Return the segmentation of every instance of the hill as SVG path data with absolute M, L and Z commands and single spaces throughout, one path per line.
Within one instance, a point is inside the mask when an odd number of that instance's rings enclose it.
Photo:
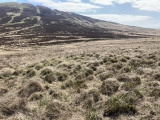
M 52 10 L 46 7 L 42 6 L 35 6 L 31 4 L 25 3 L 19 4 L 21 3 L 16 3 L 12 2 L 14 3 L 1 3 L 0 6 L 0 44 L 3 45 L 19 45 L 23 46 L 30 45 L 46 45 L 57 44 L 66 42 L 68 43 L 73 42 L 77 42 L 86 40 L 88 38 L 129 38 L 146 37 L 151 35 L 155 35 L 160 33 L 158 30 L 140 28 L 138 27 L 134 27 L 123 25 L 116 23 L 103 21 L 96 19 L 91 18 L 73 13 L 60 11 L 56 10 Z

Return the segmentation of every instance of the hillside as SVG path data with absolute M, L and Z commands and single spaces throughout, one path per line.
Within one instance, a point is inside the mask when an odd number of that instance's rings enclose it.
M 35 6 L 31 4 L 25 3 L 20 4 L 18 3 L 1 3 L 0 6 L 0 44 L 3 45 L 14 45 L 12 46 L 19 45 L 23 46 L 34 45 L 46 45 L 57 44 L 66 42 L 68 42 L 66 43 L 83 41 L 90 38 L 131 38 L 147 37 L 151 35 L 156 35 L 160 33 L 158 30 L 146 29 L 137 27 L 133 27 L 110 22 L 103 21 L 95 19 L 73 13 L 60 11 L 56 10 L 52 10 L 46 7 L 42 6 Z

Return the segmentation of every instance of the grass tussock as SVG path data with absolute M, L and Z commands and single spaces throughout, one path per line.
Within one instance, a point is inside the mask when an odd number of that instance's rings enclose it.
M 93 89 L 87 92 L 84 92 L 79 95 L 80 96 L 76 98 L 75 103 L 77 105 L 81 105 L 87 109 L 92 108 L 94 104 L 95 104 L 101 101 L 102 99 L 99 91 L 95 89 Z
M 137 113 L 137 109 L 136 107 L 137 101 L 139 101 L 142 97 L 143 99 L 143 97 L 139 91 L 135 90 L 136 91 L 129 92 L 125 94 L 124 93 L 113 96 L 107 101 L 106 100 L 105 107 L 106 107 L 103 114 L 104 117 L 111 116 L 117 116 L 121 114 L 124 114 L 133 115 Z
M 7 100 L 6 103 L 4 102 L 5 103 L 1 102 L 0 107 L 0 111 L 2 115 L 6 116 L 10 116 L 16 114 L 18 112 L 25 113 L 29 112 L 29 109 L 27 107 L 27 100 L 23 98 L 21 99 L 17 99 L 15 102 L 14 99 L 11 103 L 7 103 Z
M 34 81 L 31 81 L 27 86 L 23 88 L 18 92 L 18 96 L 21 97 L 28 97 L 34 93 L 37 92 L 44 90 L 43 89 L 42 85 L 38 82 Z
M 86 118 L 85 116 L 86 120 L 104 120 L 100 117 L 99 117 L 95 109 L 90 109 L 92 110 L 88 110 L 86 113 Z
M 46 107 L 45 114 L 46 118 L 48 118 L 50 120 L 63 118 L 64 119 L 68 119 L 72 116 L 71 115 L 69 107 L 65 106 L 61 103 L 57 102 L 52 102 L 48 103 Z
M 7 93 L 8 92 L 8 88 L 1 87 L 0 90 L 0 96 L 1 96 Z
M 105 95 L 108 95 L 109 96 L 117 92 L 119 88 L 120 85 L 119 84 L 117 81 L 113 81 L 109 80 L 111 81 L 107 80 L 103 82 L 100 88 L 100 92 Z
M 32 77 L 36 75 L 36 71 L 33 69 L 28 69 L 25 74 L 26 74 L 27 77 Z
M 1 57 L 0 69 L 0 119 L 11 120 L 21 119 L 30 120 L 73 120 L 77 119 L 84 120 L 100 120 L 137 119 L 143 120 L 150 119 L 156 119 L 160 118 L 160 105 L 159 101 L 160 97 L 160 76 L 159 72 L 160 68 L 159 66 L 160 54 L 158 42 L 149 42 L 149 46 L 146 46 L 147 42 L 144 44 L 139 44 L 140 41 L 136 42 L 128 41 L 124 44 L 118 43 L 114 41 L 117 44 L 107 44 L 107 48 L 104 41 L 97 41 L 98 44 L 92 46 L 87 42 L 82 46 L 78 43 L 68 46 L 66 52 L 66 47 L 56 47 L 58 46 L 50 47 L 47 46 L 38 52 L 33 51 L 23 55 L 29 58 L 30 62 L 22 61 L 21 63 L 21 58 L 19 54 L 11 57 L 9 55 Z M 139 47 L 135 46 L 134 44 L 139 45 Z M 99 44 L 103 46 L 99 48 Z M 84 49 L 76 49 L 83 47 Z M 132 42 L 132 45 L 128 44 Z M 72 46 L 76 45 L 76 47 Z

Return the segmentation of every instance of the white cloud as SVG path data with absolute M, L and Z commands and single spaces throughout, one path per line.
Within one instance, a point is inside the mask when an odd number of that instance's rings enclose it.
M 68 2 L 72 2 L 79 3 L 82 1 L 80 0 L 67 0 Z
M 129 3 L 133 6 L 131 7 L 137 8 L 141 10 L 154 11 L 158 11 L 159 13 L 160 9 L 160 0 L 90 0 L 91 4 L 92 3 L 103 5 L 114 5 L 114 3 L 122 4 L 127 3 Z
M 134 4 L 133 2 L 133 7 L 137 8 L 141 10 L 155 11 L 158 11 L 159 13 L 160 9 L 160 1 L 158 0 L 140 0 L 142 1 L 135 0 Z
M 63 2 L 55 0 L 27 0 L 30 2 L 35 3 L 39 3 L 43 5 L 44 6 L 54 9 L 62 10 L 63 11 L 75 12 L 79 12 L 94 11 L 96 9 L 102 8 L 99 6 L 87 3 L 81 2 L 81 0 L 68 0 L 65 2 Z
M 113 3 L 112 4 L 113 0 L 91 0 L 89 1 L 96 4 L 107 5 L 112 5 Z
M 109 21 L 118 22 L 116 21 L 123 22 L 127 22 L 140 21 L 144 20 L 151 19 L 151 17 L 147 16 L 130 15 L 122 14 L 121 15 L 117 14 L 95 14 L 89 15 L 85 14 L 85 16 L 88 16 L 93 18 L 102 20 Z
M 134 15 L 118 14 L 84 14 L 82 15 L 88 16 L 93 18 L 102 20 L 107 21 L 114 22 L 127 25 L 136 26 L 148 28 L 160 28 L 160 23 L 157 21 L 160 21 L 149 16 L 144 16 Z

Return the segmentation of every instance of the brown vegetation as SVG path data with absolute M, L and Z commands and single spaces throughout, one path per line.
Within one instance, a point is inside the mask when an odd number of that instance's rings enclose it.
M 160 53 L 159 46 L 160 44 L 159 39 L 153 41 L 141 39 L 139 40 L 129 40 L 113 41 L 103 41 L 84 43 L 76 43 L 69 45 L 62 45 L 34 48 L 26 53 L 21 52 L 14 54 L 0 56 L 0 102 L 0 119 L 4 119 L 8 120 L 15 119 L 30 120 L 28 119 L 38 120 L 42 119 L 47 120 L 77 120 L 100 120 L 123 119 L 134 119 L 132 120 L 141 119 L 160 119 L 160 106 L 159 102 L 160 96 L 160 79 L 159 68 Z

